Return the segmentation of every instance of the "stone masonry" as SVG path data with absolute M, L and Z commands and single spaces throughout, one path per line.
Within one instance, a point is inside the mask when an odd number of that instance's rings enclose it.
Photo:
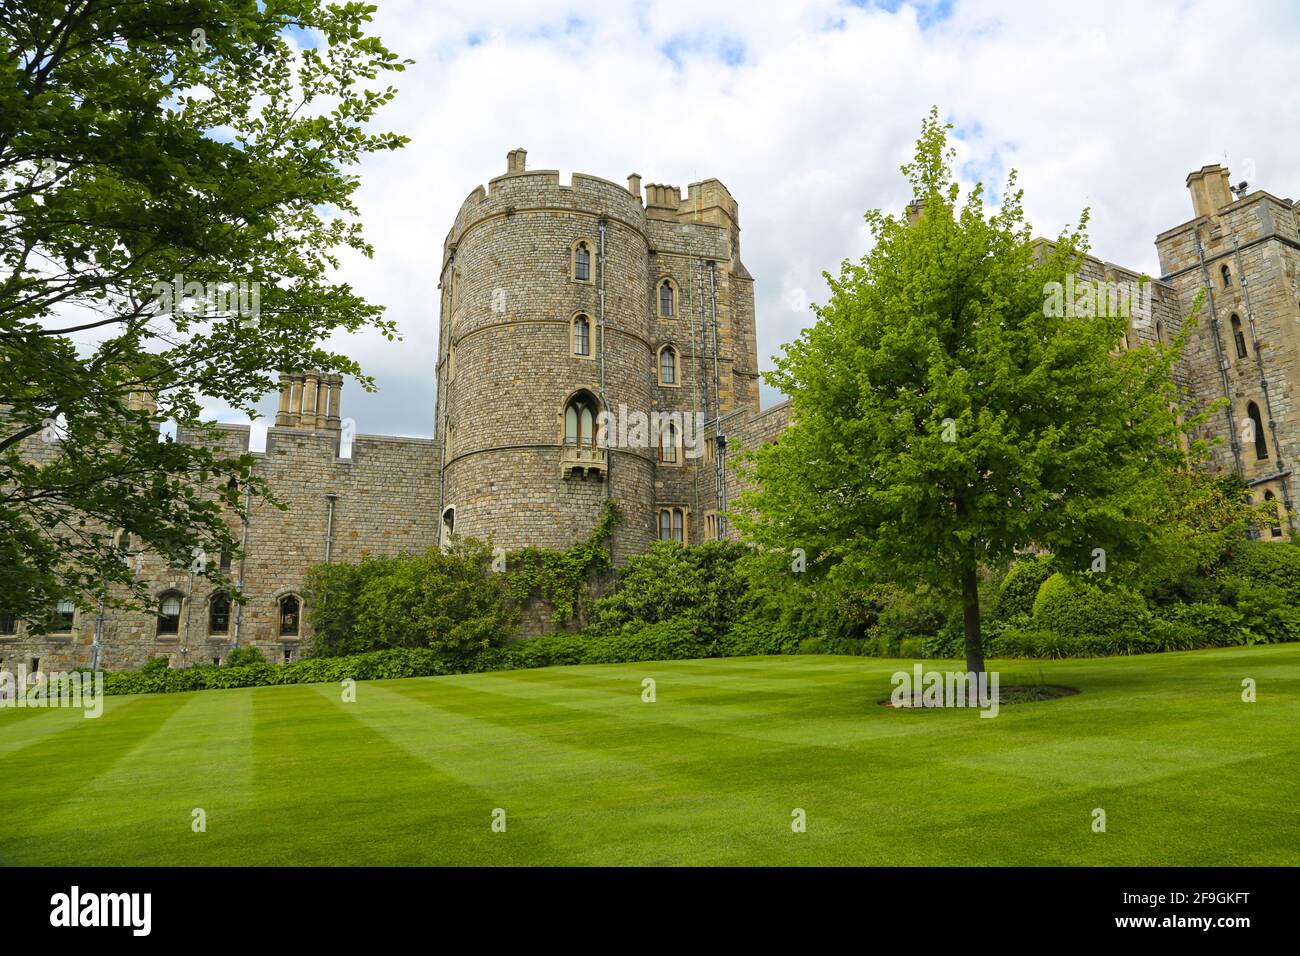
M 681 189 L 628 177 L 626 186 L 579 173 L 564 185 L 555 171 L 526 169 L 524 149 L 509 151 L 506 172 L 469 193 L 441 250 L 435 440 L 353 434 L 353 422 L 341 417 L 341 378 L 317 373 L 282 377 L 279 410 L 254 467 L 287 508 L 255 503 L 245 527 L 234 513 L 230 525 L 246 538 L 245 557 L 229 569 L 248 597 L 222 618 L 207 579 L 140 553 L 138 567 L 159 607 L 175 611 L 175 634 L 154 614 L 77 611 L 64 632 L 36 638 L 19 621 L 0 634 L 0 668 L 56 669 L 90 664 L 97 631 L 102 668 L 136 667 L 161 654 L 175 666 L 220 660 L 236 642 L 261 648 L 271 660 L 293 660 L 310 634 L 301 591 L 314 563 L 425 551 L 457 533 L 505 547 L 567 547 L 591 532 L 607 499 L 619 502 L 626 517 L 612 544 L 618 563 L 663 537 L 689 544 L 736 534 L 724 519 L 743 487 L 733 463 L 738 453 L 777 439 L 791 421 L 788 401 L 760 412 L 753 280 L 740 258 L 738 205 L 721 182 L 712 178 Z M 1210 165 L 1187 177 L 1196 217 L 1156 237 L 1163 276 L 1152 280 L 1151 316 L 1132 322 L 1122 348 L 1179 335 L 1199 291 L 1209 290 L 1176 379 L 1201 403 L 1230 399 L 1205 430 L 1216 443 L 1212 468 L 1245 476 L 1257 500 L 1277 503 L 1278 523 L 1258 530 L 1265 539 L 1287 537 L 1300 486 L 1291 465 L 1300 453 L 1300 208 L 1263 191 L 1231 190 L 1227 169 Z M 1134 283 L 1137 272 L 1089 257 L 1079 279 Z M 233 455 L 249 448 L 249 427 L 220 426 L 220 440 Z M 33 457 L 58 452 L 29 442 Z M 182 432 L 177 441 L 204 440 Z

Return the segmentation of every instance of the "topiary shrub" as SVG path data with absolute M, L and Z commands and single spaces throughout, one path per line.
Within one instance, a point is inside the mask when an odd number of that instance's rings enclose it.
M 1052 574 L 1050 555 L 1038 555 L 1024 558 L 1014 563 L 1001 583 L 993 610 L 993 617 L 1004 620 L 1019 614 L 1031 614 L 1035 600 L 1041 586 Z
M 1035 629 L 1054 632 L 1069 638 L 1089 637 L 1110 638 L 1126 632 L 1142 632 L 1147 628 L 1149 616 L 1143 599 L 1139 594 L 1121 586 L 1104 586 L 1056 572 L 1048 577 L 1040 587 L 1034 602 L 1032 619 Z

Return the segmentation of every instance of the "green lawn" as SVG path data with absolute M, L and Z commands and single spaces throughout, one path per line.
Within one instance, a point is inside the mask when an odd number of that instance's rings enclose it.
M 1300 644 L 1082 661 L 996 663 L 1004 685 L 1037 676 L 1082 690 L 1076 697 L 1004 707 L 996 719 L 980 719 L 977 711 L 907 712 L 876 706 L 890 691 L 889 675 L 911 662 L 835 657 L 750 658 L 563 668 L 357 684 L 357 702 L 342 703 L 337 685 L 314 685 L 107 699 L 104 716 L 90 721 L 74 711 L 0 710 L 0 864 L 184 864 L 1300 864 Z M 1241 702 L 1241 680 L 1258 683 L 1258 703 Z M 641 680 L 657 680 L 657 702 L 641 702 Z M 206 810 L 207 833 L 191 832 L 192 809 Z M 792 809 L 806 810 L 807 832 L 791 832 Z M 1107 833 L 1092 832 L 1093 808 L 1106 810 Z M 491 831 L 493 808 L 506 810 L 507 832 Z

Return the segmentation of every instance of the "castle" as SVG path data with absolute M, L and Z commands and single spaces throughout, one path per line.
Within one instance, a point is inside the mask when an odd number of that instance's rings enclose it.
M 234 645 L 260 647 L 270 660 L 293 660 L 308 634 L 302 586 L 315 563 L 427 550 L 456 533 L 504 546 L 566 547 L 593 531 L 606 500 L 618 501 L 625 516 L 611 543 L 618 561 L 660 539 L 691 543 L 735 535 L 724 516 L 741 489 L 732 461 L 738 452 L 775 439 L 789 423 L 788 403 L 760 411 L 753 279 L 741 260 L 738 204 L 717 178 L 691 184 L 686 191 L 628 176 L 626 186 L 578 173 L 565 185 L 555 170 L 527 170 L 524 149 L 509 152 L 506 171 L 465 198 L 442 248 L 435 440 L 352 434 L 341 414 L 341 378 L 322 374 L 282 376 L 279 409 L 254 466 L 288 510 L 253 501 L 246 518 L 230 517 L 244 545 L 243 559 L 219 558 L 248 597 L 241 607 L 199 576 L 142 552 L 137 569 L 158 603 L 155 615 L 59 606 L 57 633 L 29 637 L 22 622 L 0 614 L 0 668 L 136 667 L 161 654 L 175 666 L 220 661 Z M 1300 485 L 1291 466 L 1300 448 L 1300 207 L 1261 190 L 1232 192 L 1227 169 L 1210 165 L 1188 176 L 1194 217 L 1156 237 L 1162 276 L 1152 282 L 1150 315 L 1130 324 L 1127 347 L 1176 336 L 1200 289 L 1209 292 L 1177 375 L 1201 402 L 1229 399 L 1206 428 L 1217 444 L 1211 468 L 1243 475 L 1257 501 L 1275 503 L 1277 522 L 1257 532 L 1265 538 L 1287 537 Z M 1079 278 L 1100 282 L 1137 282 L 1137 272 L 1089 258 Z M 225 425 L 220 439 L 232 455 L 249 450 L 250 427 Z M 177 441 L 201 440 L 181 430 Z

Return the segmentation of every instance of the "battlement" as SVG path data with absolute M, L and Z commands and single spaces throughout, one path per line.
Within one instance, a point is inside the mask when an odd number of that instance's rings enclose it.
M 527 151 L 518 147 L 507 152 L 507 171 L 474 188 L 465 198 L 444 241 L 443 267 L 467 230 L 476 223 L 495 215 L 510 215 L 530 209 L 573 210 L 596 216 L 617 219 L 643 231 L 647 219 L 715 226 L 735 232 L 738 228 L 738 204 L 720 180 L 713 178 L 690 184 L 685 199 L 679 186 L 660 184 L 646 184 L 643 198 L 642 177 L 637 173 L 628 174 L 626 186 L 598 176 L 574 171 L 568 184 L 562 182 L 558 169 L 529 170 L 526 166 Z

